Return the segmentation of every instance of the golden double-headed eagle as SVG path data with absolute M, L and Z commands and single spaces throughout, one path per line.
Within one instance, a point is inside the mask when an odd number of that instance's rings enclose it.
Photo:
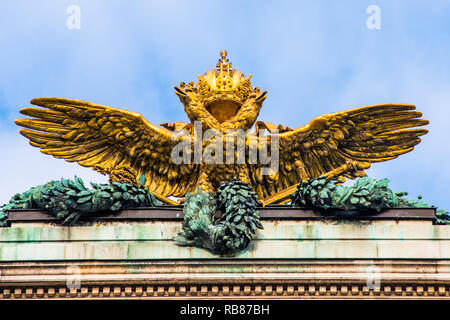
M 21 134 L 29 139 L 31 145 L 39 148 L 44 153 L 89 167 L 103 174 L 108 174 L 112 181 L 136 183 L 143 173 L 146 178 L 145 187 L 166 203 L 174 203 L 168 197 L 181 197 L 198 187 L 206 191 L 214 191 L 221 182 L 237 178 L 251 184 L 264 204 L 282 202 L 293 192 L 300 181 L 323 175 L 352 178 L 363 175 L 372 162 L 386 161 L 413 150 L 427 130 L 414 128 L 428 123 L 412 104 L 390 104 L 372 105 L 320 116 L 312 120 L 309 124 L 293 129 L 280 125 L 256 121 L 267 92 L 253 87 L 248 77 L 233 68 L 224 49 L 215 68 L 198 77 L 198 82 L 182 83 L 175 90 L 191 123 L 178 122 L 162 124 L 158 126 L 151 124 L 138 113 L 77 100 L 50 97 L 33 99 L 30 103 L 44 108 L 24 108 L 21 113 L 33 118 L 15 120 L 17 124 L 26 128 L 21 130 Z M 263 163 L 249 163 L 247 158 L 242 164 L 208 164 L 191 162 L 175 164 L 171 157 L 173 148 L 183 141 L 193 148 L 194 121 L 200 121 L 203 129 L 213 129 L 222 132 L 234 129 L 265 131 L 265 135 L 252 135 L 257 148 L 266 147 L 276 137 L 279 144 L 279 168 L 270 174 L 262 174 Z M 177 134 L 180 129 L 186 130 L 191 136 Z M 250 140 L 249 136 L 244 145 L 249 148 Z M 201 144 L 203 149 L 209 144 L 207 140 Z

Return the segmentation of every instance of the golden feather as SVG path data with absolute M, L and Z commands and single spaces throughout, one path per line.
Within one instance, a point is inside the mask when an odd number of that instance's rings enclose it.
M 15 123 L 27 129 L 21 129 L 20 133 L 30 140 L 30 144 L 41 149 L 43 153 L 85 166 L 90 167 L 104 174 L 108 174 L 112 180 L 121 175 L 125 167 L 133 173 L 134 181 L 127 181 L 135 184 L 142 173 L 147 175 L 146 187 L 153 191 L 157 189 L 162 196 L 183 196 L 187 191 L 192 189 L 198 174 L 198 165 L 191 170 L 185 170 L 182 165 L 172 164 L 170 155 L 172 148 L 185 137 L 177 135 L 173 132 L 161 127 L 149 123 L 138 113 L 82 101 L 59 98 L 36 98 L 31 101 L 32 104 L 44 108 L 26 108 L 21 110 L 22 114 L 32 117 L 32 119 L 17 119 Z M 176 184 L 177 176 L 187 175 L 186 179 L 193 182 L 180 186 Z
M 316 178 L 323 175 L 334 176 L 344 176 L 352 178 L 363 175 L 365 169 L 369 168 L 371 163 L 390 160 L 410 151 L 422 140 L 418 137 L 425 134 L 429 131 L 425 129 L 409 129 L 419 126 L 428 125 L 428 120 L 418 118 L 423 115 L 415 110 L 415 106 L 406 104 L 382 104 L 362 107 L 349 110 L 320 116 L 315 118 L 307 125 L 278 134 L 279 148 L 280 173 L 276 181 L 271 181 L 270 177 L 265 176 L 262 182 L 263 187 L 260 195 L 264 198 L 273 197 L 277 192 L 296 185 L 302 180 L 310 178 Z M 253 171 L 251 177 L 254 188 L 261 183 Z M 269 144 L 272 137 L 270 135 L 261 139 L 260 143 Z

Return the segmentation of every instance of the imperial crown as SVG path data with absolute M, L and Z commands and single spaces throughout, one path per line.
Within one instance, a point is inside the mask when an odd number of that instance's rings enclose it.
M 202 95 L 204 106 L 211 114 L 215 116 L 218 121 L 222 122 L 234 116 L 236 113 L 252 92 L 259 92 L 259 88 L 253 88 L 250 81 L 251 74 L 247 77 L 242 73 L 236 69 L 232 69 L 232 63 L 226 58 L 227 52 L 225 49 L 220 52 L 221 57 L 218 62 L 215 69 L 211 69 L 201 76 L 199 74 L 197 83 L 190 82 L 187 86 L 190 89 Z M 179 86 L 184 89 L 186 86 L 183 82 Z

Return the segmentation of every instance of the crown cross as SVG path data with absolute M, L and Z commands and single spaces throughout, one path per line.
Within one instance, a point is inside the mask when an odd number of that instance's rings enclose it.
M 232 63 L 226 58 L 227 54 L 227 50 L 221 50 L 220 54 L 221 58 L 220 57 L 219 61 L 216 66 L 218 73 L 216 82 L 217 88 L 220 91 L 228 91 L 232 90 L 233 86 L 233 80 L 231 76 L 232 74 Z

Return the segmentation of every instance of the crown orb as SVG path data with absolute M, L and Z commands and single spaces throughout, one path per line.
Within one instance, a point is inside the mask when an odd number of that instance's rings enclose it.
M 221 58 L 224 59 L 225 59 L 227 55 L 227 51 L 225 50 L 221 50 L 220 53 Z

